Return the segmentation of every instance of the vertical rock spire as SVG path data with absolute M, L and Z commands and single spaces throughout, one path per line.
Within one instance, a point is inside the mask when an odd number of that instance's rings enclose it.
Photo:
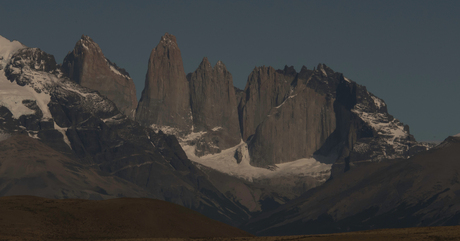
M 194 132 L 199 132 L 203 131 L 208 133 L 198 143 L 196 150 L 197 155 L 219 152 L 221 150 L 237 145 L 241 140 L 239 128 L 237 107 L 235 105 L 236 99 L 233 84 L 232 76 L 224 64 L 220 60 L 213 68 L 205 56 L 199 66 L 194 72 L 187 75 L 190 88 L 190 102 L 193 118 Z
M 166 33 L 161 39 L 158 45 L 152 51 L 149 60 L 144 90 L 136 112 L 136 120 L 144 126 L 151 126 L 175 128 L 176 133 L 188 134 L 191 130 L 192 124 L 191 112 L 189 102 L 189 88 L 183 66 L 180 49 L 178 47 L 175 36 Z

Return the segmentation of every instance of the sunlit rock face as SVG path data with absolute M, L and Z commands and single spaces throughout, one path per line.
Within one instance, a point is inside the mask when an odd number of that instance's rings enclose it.
M 83 86 L 97 91 L 115 103 L 118 109 L 124 114 L 133 119 L 137 105 L 136 89 L 133 81 L 125 70 L 120 68 L 105 57 L 100 48 L 90 37 L 83 35 L 77 43 L 72 51 L 68 53 L 63 62 L 62 69 L 63 74 L 68 77 L 73 81 Z
M 273 107 L 275 107 L 279 105 L 288 97 L 291 90 L 291 84 L 297 74 L 293 68 L 294 67 L 287 67 L 282 71 L 278 70 L 278 71 L 271 67 L 256 67 L 249 76 L 244 92 L 238 107 L 242 138 L 246 141 L 249 137 L 255 133 L 257 127 L 264 119 Z
M 385 102 L 366 90 L 366 87 L 359 85 L 323 64 L 319 64 L 315 69 L 309 70 L 304 66 L 298 74 L 292 67 L 275 71 L 270 67 L 256 68 L 249 76 L 247 85 L 238 107 L 240 124 L 243 138 L 247 138 L 252 165 L 265 167 L 280 163 L 290 162 L 302 158 L 309 158 L 314 156 L 326 163 L 334 163 L 333 172 L 342 172 L 348 170 L 353 163 L 399 158 L 406 158 L 429 147 L 417 143 L 409 132 L 409 128 L 388 114 Z
M 184 71 L 181 53 L 174 35 L 166 33 L 161 39 L 158 45 L 152 51 L 149 59 L 145 85 L 136 113 L 136 119 L 141 125 L 148 126 L 166 126 L 172 128 L 177 135 L 184 135 L 190 133 L 192 128 L 192 115 L 190 107 L 189 94 L 189 85 Z
M 216 153 L 239 144 L 241 140 L 236 103 L 235 90 L 234 91 L 232 76 L 221 61 L 218 61 L 216 65 L 212 67 L 207 58 L 204 58 L 200 65 L 194 72 L 187 75 L 190 88 L 190 102 L 193 119 L 193 132 L 207 132 L 197 140 L 196 153 L 197 156 Z

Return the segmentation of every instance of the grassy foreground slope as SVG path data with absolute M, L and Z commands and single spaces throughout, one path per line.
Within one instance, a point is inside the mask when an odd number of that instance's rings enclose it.
M 294 236 L 259 237 L 220 238 L 206 238 L 192 239 L 195 241 L 203 241 L 207 240 L 220 241 L 279 241 L 303 241 L 301 240 L 310 241 L 429 241 L 433 240 L 437 241 L 452 240 L 460 240 L 460 226 L 446 226 L 444 227 L 422 227 L 398 229 L 387 229 L 366 231 L 345 233 L 328 234 L 320 235 Z M 160 238 L 158 239 L 117 239 L 117 241 L 164 241 L 162 240 L 174 241 L 191 240 L 182 238 L 172 239 Z
M 31 196 L 9 196 L 0 198 L 0 240 L 57 240 L 80 239 L 86 240 L 109 239 L 153 238 L 234 237 L 251 236 L 250 234 L 231 226 L 211 219 L 194 211 L 181 206 L 164 201 L 144 198 L 123 198 L 104 200 L 62 199 L 49 199 Z

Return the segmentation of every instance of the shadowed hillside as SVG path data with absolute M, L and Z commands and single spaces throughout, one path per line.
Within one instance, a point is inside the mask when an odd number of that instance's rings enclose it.
M 140 198 L 124 198 L 99 201 L 75 199 L 56 200 L 29 196 L 12 196 L 0 198 L 0 240 L 18 240 L 81 239 L 113 239 L 146 238 L 177 238 L 200 237 L 227 237 L 250 236 L 250 234 L 236 228 L 206 217 L 194 211 L 181 206 L 160 200 Z

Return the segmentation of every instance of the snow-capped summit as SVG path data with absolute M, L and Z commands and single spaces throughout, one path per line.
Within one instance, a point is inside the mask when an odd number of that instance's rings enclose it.
M 0 70 L 4 67 L 11 57 L 11 55 L 15 53 L 17 50 L 27 47 L 20 43 L 21 42 L 15 40 L 11 41 L 7 39 L 2 36 L 0 36 Z

